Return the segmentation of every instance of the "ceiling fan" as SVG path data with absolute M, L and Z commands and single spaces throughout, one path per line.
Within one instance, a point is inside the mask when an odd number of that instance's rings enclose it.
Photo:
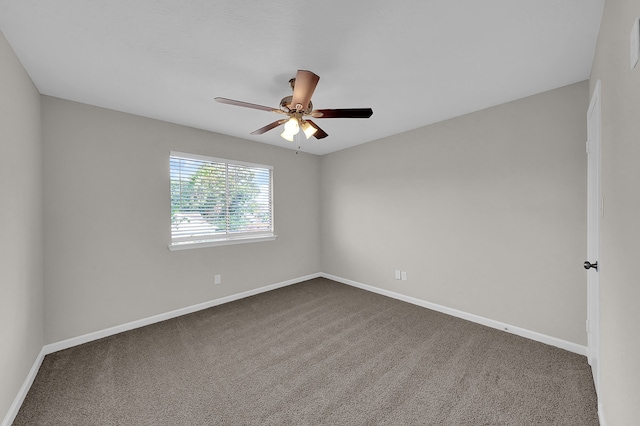
M 285 97 L 281 100 L 279 108 L 275 108 L 219 97 L 214 98 L 217 102 L 249 108 L 267 111 L 287 116 L 287 118 L 280 119 L 250 133 L 257 136 L 284 124 L 284 130 L 281 136 L 287 140 L 292 141 L 301 128 L 308 140 L 312 135 L 317 139 L 325 138 L 329 135 L 313 122 L 305 117 L 320 118 L 369 118 L 373 113 L 372 108 L 328 109 L 322 109 L 314 110 L 311 98 L 320 77 L 312 72 L 305 70 L 298 70 L 296 77 L 289 80 L 294 95 Z

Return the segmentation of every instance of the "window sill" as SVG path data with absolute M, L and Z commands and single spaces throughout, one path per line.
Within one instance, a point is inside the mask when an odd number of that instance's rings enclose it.
M 264 236 L 240 237 L 234 238 L 230 238 L 215 240 L 203 240 L 183 242 L 175 243 L 171 243 L 168 247 L 170 251 L 174 251 L 200 248 L 213 247 L 238 244 L 262 242 L 267 241 L 272 241 L 276 239 L 278 235 L 268 235 Z

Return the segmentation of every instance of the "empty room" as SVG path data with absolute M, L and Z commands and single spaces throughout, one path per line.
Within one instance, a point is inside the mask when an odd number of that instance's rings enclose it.
M 0 236 L 0 425 L 345 425 L 640 425 L 640 283 L 636 269 L 640 247 L 640 0 L 349 1 L 78 1 L 0 0 Z

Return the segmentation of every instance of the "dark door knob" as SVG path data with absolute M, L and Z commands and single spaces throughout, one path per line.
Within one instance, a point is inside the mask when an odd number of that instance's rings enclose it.
M 587 269 L 593 268 L 597 270 L 598 269 L 598 265 L 597 261 L 593 263 L 588 262 L 590 261 L 585 261 L 584 264 L 584 268 Z

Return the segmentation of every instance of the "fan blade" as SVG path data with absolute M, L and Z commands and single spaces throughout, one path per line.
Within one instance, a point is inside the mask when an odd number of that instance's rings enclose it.
M 302 70 L 298 70 L 296 76 L 291 105 L 292 109 L 297 109 L 295 105 L 303 105 L 299 110 L 304 112 L 309 107 L 309 103 L 320 77 L 310 71 Z
M 251 134 L 258 135 L 262 134 L 288 121 L 288 119 L 282 119 L 284 120 L 279 120 L 271 123 L 263 127 L 252 132 L 251 133 Z
M 353 108 L 349 109 L 324 109 L 314 110 L 309 114 L 316 118 L 369 118 L 373 113 L 371 108 Z
M 270 107 L 240 101 L 219 97 L 214 98 L 217 102 L 243 107 L 261 110 L 279 113 L 283 113 L 281 110 Z
M 328 134 L 324 131 L 312 121 L 310 120 L 304 120 L 316 129 L 316 131 L 313 136 L 317 139 L 322 139 L 328 136 Z

